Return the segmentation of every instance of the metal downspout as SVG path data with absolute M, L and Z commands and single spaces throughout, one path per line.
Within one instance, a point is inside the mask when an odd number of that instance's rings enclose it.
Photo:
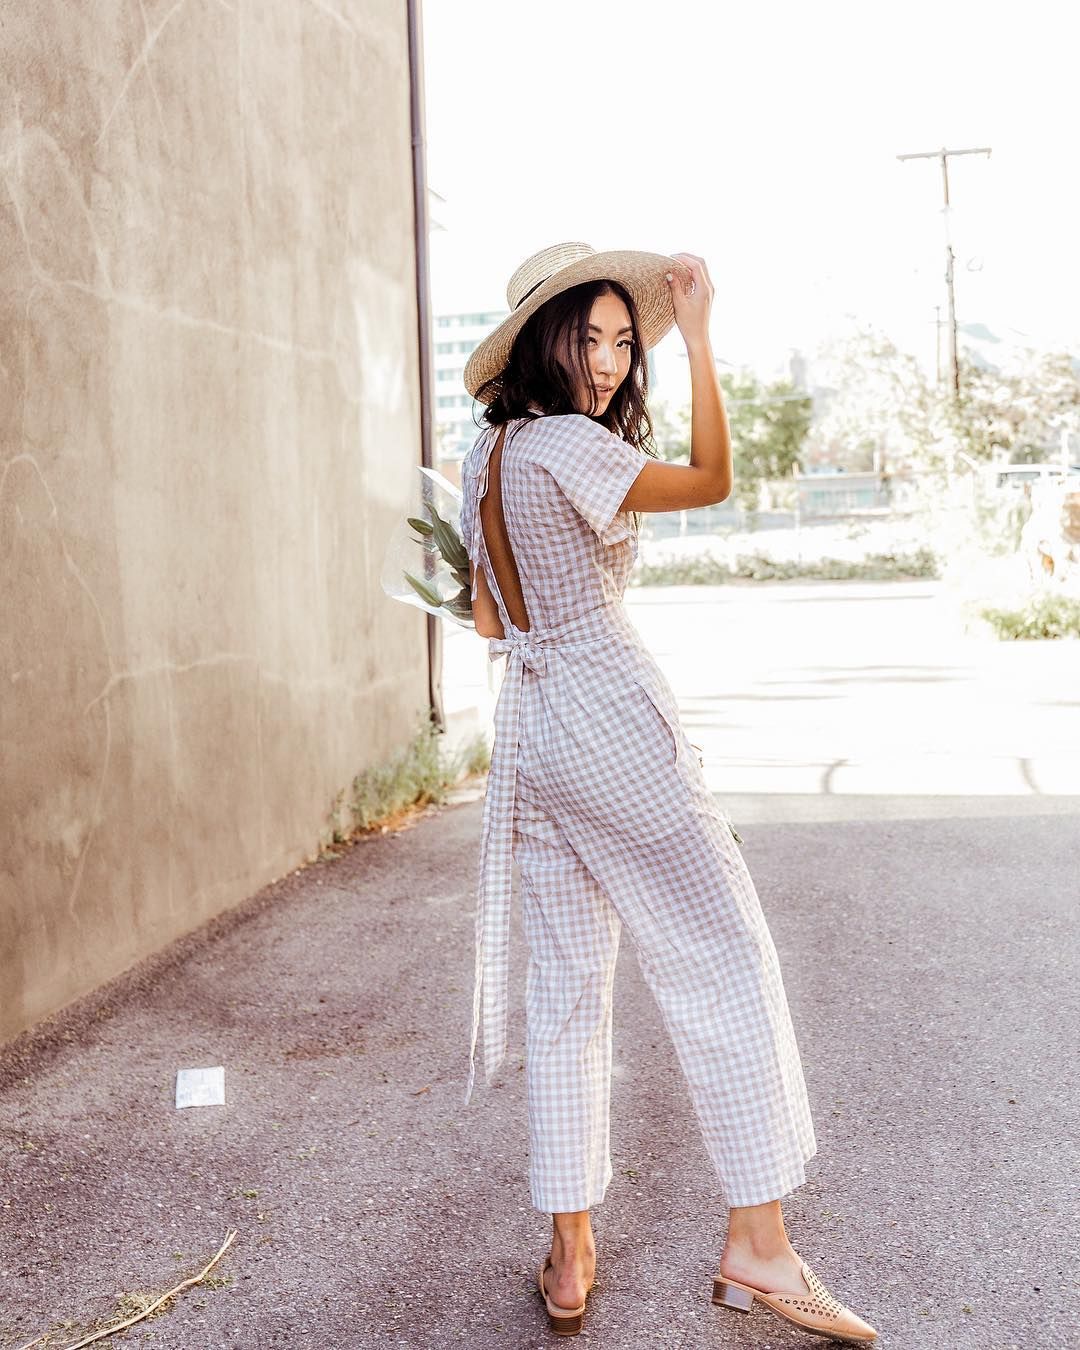
M 429 222 L 426 162 L 421 0 L 406 0 L 407 12 L 415 250 L 420 408 L 421 464 L 434 468 L 432 376 L 432 332 L 429 263 Z M 442 696 L 442 630 L 440 621 L 429 613 L 426 617 L 429 702 L 434 723 L 442 731 L 446 730 Z

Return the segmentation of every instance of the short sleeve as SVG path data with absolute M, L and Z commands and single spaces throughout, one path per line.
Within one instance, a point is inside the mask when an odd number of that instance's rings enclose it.
M 459 518 L 460 532 L 463 544 L 471 557 L 473 552 L 472 541 L 474 525 L 474 502 L 473 479 L 470 454 L 462 461 L 461 472 L 461 500 Z
M 605 545 L 620 543 L 629 536 L 630 530 L 625 518 L 617 518 L 621 501 L 651 457 L 582 413 L 544 420 L 551 424 L 548 441 L 544 448 L 544 464 L 564 494 Z

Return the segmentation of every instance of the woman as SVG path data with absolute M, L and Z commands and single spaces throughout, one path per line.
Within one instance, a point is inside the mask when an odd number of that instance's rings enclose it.
M 625 923 L 668 1028 L 730 1212 L 712 1301 L 748 1312 L 755 1298 L 808 1330 L 866 1345 L 877 1333 L 830 1295 L 787 1239 L 779 1199 L 805 1180 L 804 1164 L 817 1150 L 803 1075 L 774 944 L 727 818 L 710 794 L 669 685 L 623 608 L 622 596 L 637 549 L 638 513 L 695 508 L 724 500 L 732 489 L 731 442 L 708 333 L 713 288 L 702 258 L 620 251 L 596 254 L 588 245 L 566 243 L 526 259 L 507 286 L 511 315 L 472 353 L 464 376 L 467 390 L 487 406 L 484 428 L 462 466 L 462 535 L 469 555 L 474 617 L 493 659 L 506 653 L 481 843 L 473 1029 L 466 1103 L 471 1095 L 481 1010 L 488 1080 L 505 1055 L 511 857 L 520 865 L 523 924 L 529 948 L 526 1000 L 526 1057 L 532 1205 L 553 1218 L 552 1247 L 537 1280 L 555 1331 L 579 1332 L 596 1264 L 589 1208 L 602 1200 L 613 1172 L 609 1151 L 612 986 L 620 930 Z M 689 465 L 661 463 L 650 450 L 645 353 L 675 322 L 685 340 L 692 379 L 692 445 Z

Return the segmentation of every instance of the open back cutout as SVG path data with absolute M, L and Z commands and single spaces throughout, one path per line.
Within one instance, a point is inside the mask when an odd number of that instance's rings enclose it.
M 517 567 L 512 553 L 503 513 L 501 487 L 501 459 L 506 427 L 504 423 L 489 457 L 486 490 L 479 503 L 479 515 L 485 548 L 504 607 L 512 623 L 521 631 L 528 631 L 531 627 L 525 606 Z

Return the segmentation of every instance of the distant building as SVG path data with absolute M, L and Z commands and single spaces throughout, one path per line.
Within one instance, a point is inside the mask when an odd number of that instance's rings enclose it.
M 476 439 L 478 410 L 483 407 L 466 392 L 463 382 L 464 369 L 469 356 L 478 345 L 507 315 L 507 310 L 437 315 L 434 321 L 434 400 L 435 438 L 439 456 L 444 461 L 461 461 Z

